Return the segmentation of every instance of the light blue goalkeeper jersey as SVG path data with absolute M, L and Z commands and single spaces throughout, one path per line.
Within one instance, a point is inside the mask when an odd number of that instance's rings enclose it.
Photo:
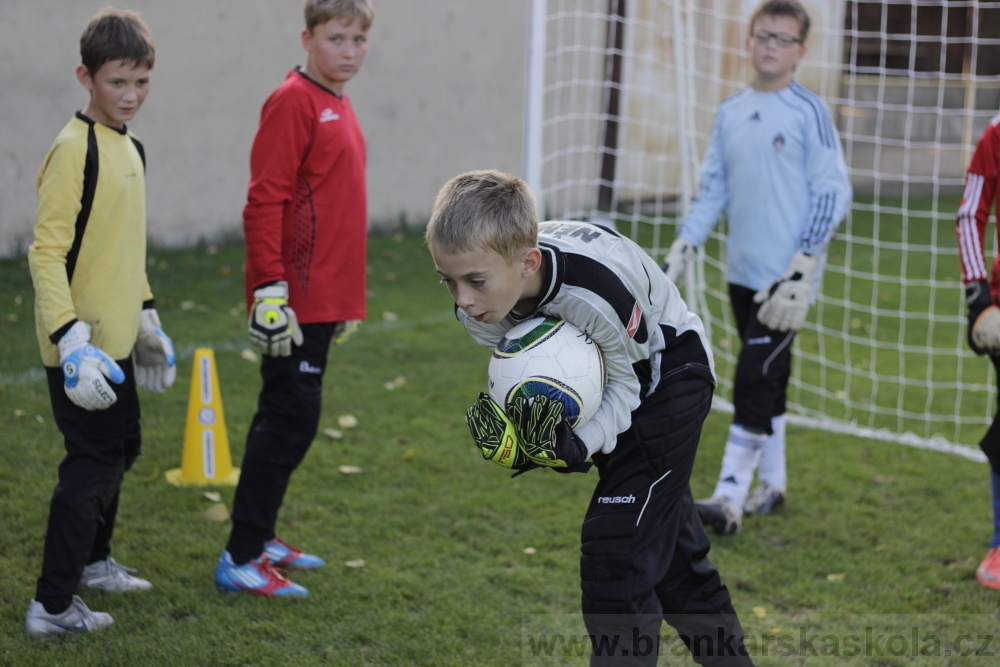
M 758 290 L 767 287 L 783 274 L 796 250 L 820 257 L 817 279 L 824 262 L 826 248 L 847 211 L 852 197 L 841 142 L 827 106 L 819 96 L 794 81 L 778 92 L 760 92 L 749 87 L 723 101 L 717 112 L 709 146 L 703 164 L 699 192 L 677 235 L 701 247 L 724 212 L 728 221 L 727 282 Z

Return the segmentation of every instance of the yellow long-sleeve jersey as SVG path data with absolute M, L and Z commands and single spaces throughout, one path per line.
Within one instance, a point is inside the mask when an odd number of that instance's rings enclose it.
M 116 360 L 129 357 L 136 341 L 142 304 L 153 301 L 146 274 L 146 217 L 144 155 L 141 143 L 131 132 L 104 126 L 78 113 L 58 134 L 39 172 L 37 183 L 39 201 L 33 240 L 27 257 L 36 295 L 35 302 L 36 330 L 44 366 L 58 366 L 59 356 L 56 342 L 75 319 L 89 323 L 93 330 L 91 342 Z

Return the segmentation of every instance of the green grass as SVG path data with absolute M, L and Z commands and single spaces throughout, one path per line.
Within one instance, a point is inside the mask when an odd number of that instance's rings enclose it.
M 307 600 L 269 600 L 218 593 L 212 582 L 213 567 L 228 534 L 228 524 L 204 518 L 214 490 L 230 508 L 233 488 L 174 487 L 164 481 L 164 471 L 180 465 L 193 349 L 210 346 L 215 350 L 232 455 L 237 466 L 258 387 L 257 364 L 245 360 L 241 247 L 153 252 L 150 274 L 161 317 L 180 354 L 177 384 L 165 395 L 143 395 L 144 453 L 125 482 L 113 553 L 155 583 L 150 593 L 122 595 L 82 591 L 88 605 L 114 614 L 116 625 L 96 635 L 32 640 L 23 635 L 23 617 L 38 574 L 47 508 L 62 452 L 39 363 L 32 312 L 33 295 L 24 259 L 0 260 L 0 431 L 0 665 L 197 665 L 445 665 L 588 664 L 585 657 L 534 658 L 521 637 L 559 630 L 580 635 L 578 564 L 580 524 L 596 474 L 561 476 L 538 471 L 512 479 L 475 452 L 463 421 L 464 411 L 484 384 L 488 353 L 475 345 L 451 316 L 451 301 L 437 279 L 421 238 L 374 238 L 371 243 L 369 320 L 347 344 L 332 351 L 326 382 L 322 428 L 336 428 L 339 415 L 355 415 L 359 425 L 335 440 L 321 434 L 292 482 L 279 522 L 281 536 L 328 558 L 329 567 L 295 577 L 313 593 Z M 760 665 L 995 665 L 996 657 L 952 658 L 896 656 L 888 637 L 936 634 L 949 642 L 960 634 L 993 636 L 1000 616 L 1000 594 L 980 587 L 973 578 L 991 532 L 987 467 L 958 457 L 858 438 L 789 427 L 790 503 L 773 518 L 749 518 L 741 535 L 713 539 L 713 554 L 755 647 Z M 730 416 L 714 412 L 707 421 L 692 483 L 696 497 L 711 493 Z M 850 635 L 864 636 L 866 627 L 875 629 L 873 654 L 850 658 Z M 345 476 L 337 468 L 358 465 L 364 472 Z M 671 664 L 690 664 L 689 658 L 664 657 Z M 385 387 L 401 376 L 406 382 L 392 390 Z M 676 649 L 665 626 L 665 648 Z M 1000 638 L 988 648 L 1000 656 Z M 361 558 L 364 568 L 344 565 Z

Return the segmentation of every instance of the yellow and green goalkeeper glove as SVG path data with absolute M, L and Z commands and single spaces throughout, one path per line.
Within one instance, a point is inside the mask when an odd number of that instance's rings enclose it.
M 248 321 L 249 336 L 251 344 L 264 354 L 271 356 L 290 356 L 293 344 L 302 345 L 304 338 L 296 316 L 288 302 L 288 289 L 286 281 L 279 281 L 271 284 L 259 287 L 254 292 L 254 299 Z
M 525 397 L 515 397 L 508 408 L 508 415 L 515 426 L 519 446 L 530 462 L 540 466 L 552 468 L 560 472 L 586 472 L 591 467 L 586 462 L 587 450 L 584 444 L 573 432 L 570 426 L 562 417 L 563 406 L 560 402 L 543 395 L 534 397 L 530 402 Z
M 518 446 L 518 439 L 513 424 L 504 413 L 503 409 L 485 393 L 480 393 L 474 405 L 466 411 L 466 420 L 474 441 L 481 451 L 484 458 L 506 468 L 518 470 L 529 462 Z

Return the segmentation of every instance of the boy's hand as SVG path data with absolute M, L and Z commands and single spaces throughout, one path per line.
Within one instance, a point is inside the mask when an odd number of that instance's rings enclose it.
M 332 339 L 334 345 L 338 345 L 344 343 L 361 324 L 361 320 L 346 320 L 335 323 Z
M 251 344 L 264 354 L 270 356 L 291 356 L 292 344 L 299 345 L 303 344 L 303 335 L 294 312 L 288 304 L 288 290 L 286 282 L 281 281 L 258 288 L 254 291 L 254 300 L 248 320 L 249 335 Z
M 695 246 L 690 242 L 682 238 L 678 237 L 671 246 L 661 268 L 671 282 L 676 284 L 683 274 L 690 258 L 695 253 Z
M 72 402 L 82 408 L 90 411 L 106 409 L 116 402 L 117 397 L 105 378 L 110 379 L 112 383 L 121 384 L 125 379 L 125 374 L 119 365 L 104 352 L 90 344 L 91 328 L 89 324 L 78 320 L 62 337 L 58 343 L 60 362 L 64 376 L 64 388 L 67 395 Z
M 567 422 L 562 419 L 563 405 L 559 402 L 541 394 L 533 398 L 530 403 L 525 397 L 515 397 L 509 408 L 509 415 L 516 427 L 520 447 L 530 462 L 543 467 L 584 471 L 590 467 L 586 463 L 587 451 L 581 440 L 575 435 Z
M 139 332 L 135 347 L 136 381 L 138 386 L 152 393 L 162 393 L 173 384 L 176 376 L 175 355 L 172 341 L 162 330 L 159 318 L 155 309 L 150 308 L 141 310 Z
M 812 286 L 812 280 L 817 264 L 817 258 L 798 251 L 792 258 L 784 274 L 770 286 L 757 292 L 754 297 L 754 303 L 762 303 L 756 318 L 768 328 L 778 331 L 797 331 L 804 325 L 809 306 L 808 302 Z
M 965 294 L 968 311 L 968 341 L 973 351 L 978 355 L 987 354 L 993 356 L 1000 355 L 1000 310 L 994 304 L 986 281 L 982 280 L 965 286 Z
M 466 411 L 466 420 L 474 441 L 481 451 L 484 458 L 507 468 L 519 469 L 529 462 L 518 446 L 518 439 L 513 424 L 504 413 L 501 407 L 486 394 L 481 392 L 475 404 Z

